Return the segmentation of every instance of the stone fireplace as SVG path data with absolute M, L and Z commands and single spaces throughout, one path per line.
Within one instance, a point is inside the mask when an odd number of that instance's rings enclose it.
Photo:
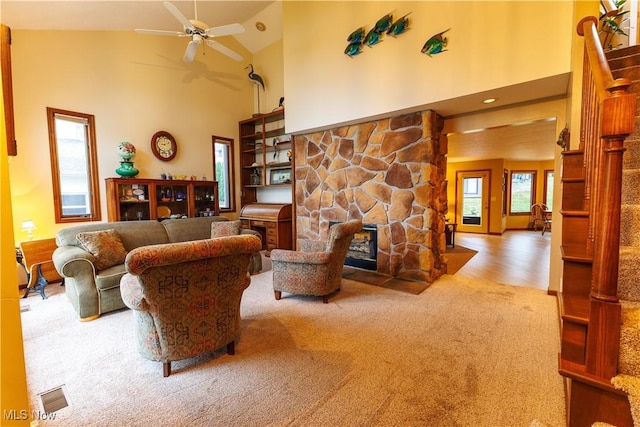
M 358 219 L 377 228 L 377 251 L 375 271 L 390 276 L 432 282 L 447 270 L 442 257 L 445 246 L 444 232 L 446 208 L 446 137 L 441 135 L 443 119 L 430 110 L 295 136 L 294 141 L 295 171 L 295 202 L 297 239 L 325 240 L 330 223 Z
M 377 271 L 377 259 L 378 249 L 377 226 L 374 224 L 363 224 L 363 229 L 354 235 L 353 239 L 350 244 L 346 257 L 344 265 L 356 267 L 368 270 Z M 330 221 L 329 226 L 340 222 Z

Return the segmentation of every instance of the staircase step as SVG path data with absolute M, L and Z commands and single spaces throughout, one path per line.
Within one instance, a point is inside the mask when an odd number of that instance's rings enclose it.
M 637 64 L 640 60 L 638 56 L 632 57 L 625 58 L 625 61 L 636 61 L 636 66 L 628 66 L 628 67 L 615 70 L 612 69 L 612 75 L 614 79 L 622 78 L 626 78 L 632 81 L 640 81 L 640 69 L 638 69 Z M 627 62 L 625 65 L 629 65 Z
M 588 296 L 573 295 L 562 292 L 559 295 L 559 303 L 561 311 L 561 317 L 563 320 L 567 320 L 573 323 L 583 325 L 587 325 L 589 321 L 590 301 Z
M 625 204 L 621 206 L 620 227 L 621 231 L 620 236 L 620 246 L 627 246 L 640 247 L 640 205 L 631 205 Z
M 620 248 L 620 253 L 618 279 L 618 288 L 617 295 L 620 300 L 636 301 L 640 302 L 640 289 L 638 286 L 638 279 L 640 276 L 640 248 L 624 246 Z
M 634 426 L 628 399 L 626 393 L 615 388 L 608 379 L 603 378 L 587 373 L 584 365 L 564 360 L 560 356 L 559 363 L 559 373 L 565 377 L 570 378 L 569 389 L 567 393 L 570 401 L 568 408 L 568 427 L 582 427 L 591 426 L 598 422 L 604 422 L 614 426 L 621 427 Z
M 586 247 L 585 243 L 580 245 L 565 245 L 561 246 L 562 259 L 565 261 L 569 261 L 577 263 L 592 263 L 593 259 L 591 255 L 586 252 Z
M 618 367 L 620 374 L 625 374 L 633 376 L 640 377 L 640 302 L 625 301 L 621 299 L 622 313 L 621 317 L 622 323 L 620 333 L 620 343 Z
M 606 55 L 611 71 L 616 79 L 616 73 L 622 70 L 627 70 L 637 68 L 638 63 L 640 63 L 640 49 L 637 45 L 621 49 L 617 49 L 607 52 Z
M 563 320 L 561 339 L 561 355 L 562 359 L 568 361 L 579 364 L 585 364 L 586 360 L 586 351 L 587 325 L 572 322 L 567 320 Z
M 569 211 L 576 211 L 584 209 L 584 205 L 585 183 L 583 179 L 579 180 L 567 180 L 563 179 L 562 186 L 562 209 Z
M 584 296 L 567 294 L 563 291 L 558 294 L 558 301 L 561 319 L 562 319 L 561 338 L 561 359 L 580 364 L 585 364 L 586 345 L 590 305 L 589 298 Z
M 563 294 L 586 298 L 589 296 L 591 284 L 592 268 L 592 262 L 585 262 L 585 258 L 579 259 L 577 258 L 563 257 L 564 264 L 563 273 L 562 290 Z M 588 313 L 588 308 L 585 312 Z
M 562 152 L 562 180 L 569 179 L 579 178 L 584 180 L 585 176 L 584 161 L 584 150 L 568 150 Z
M 589 217 L 588 212 L 584 211 L 567 211 L 563 209 L 561 210 L 562 216 L 562 246 L 571 247 L 571 248 L 585 246 L 587 242 L 588 233 Z
M 633 205 L 640 205 L 640 192 L 636 190 L 640 188 L 640 168 L 638 169 L 629 169 L 623 170 L 622 181 L 622 204 Z
M 640 168 L 640 118 L 636 112 L 635 127 L 634 133 L 625 139 L 624 146 L 626 150 L 623 156 L 623 169 L 636 169 Z M 640 102 L 638 102 L 638 108 L 640 108 Z

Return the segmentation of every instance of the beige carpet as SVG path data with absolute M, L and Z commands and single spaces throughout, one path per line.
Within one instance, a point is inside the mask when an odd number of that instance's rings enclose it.
M 452 275 L 459 271 L 471 258 L 477 254 L 477 251 L 458 245 L 453 248 L 447 247 L 447 251 L 445 252 L 444 256 L 447 261 L 447 273 Z
M 162 364 L 145 360 L 137 354 L 134 344 L 134 322 L 131 311 L 123 310 L 84 324 L 78 321 L 63 293 L 53 294 L 45 302 L 36 295 L 23 301 L 32 309 L 22 314 L 29 391 L 33 408 L 38 408 L 38 394 L 59 386 L 65 388 L 70 405 L 57 411 L 55 420 L 40 421 L 41 426 L 465 426 L 530 426 L 534 421 L 549 426 L 564 426 L 564 396 L 562 379 L 556 371 L 559 346 L 556 299 L 543 291 L 445 276 L 417 296 L 345 279 L 342 290 L 325 305 L 318 298 L 284 295 L 281 301 L 274 300 L 269 271 L 255 276 L 242 301 L 243 330 L 234 357 L 221 352 L 200 359 L 176 362 L 171 377 L 162 378 Z

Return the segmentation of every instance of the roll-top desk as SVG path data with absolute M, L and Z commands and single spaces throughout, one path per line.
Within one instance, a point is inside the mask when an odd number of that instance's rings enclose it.
M 240 213 L 240 218 L 243 228 L 250 229 L 260 232 L 262 236 L 263 246 L 268 252 L 274 249 L 292 249 L 292 204 L 260 203 L 251 203 L 244 206 Z

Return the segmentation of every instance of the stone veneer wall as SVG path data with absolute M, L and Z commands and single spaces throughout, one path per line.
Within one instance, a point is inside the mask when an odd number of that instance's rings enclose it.
M 390 276 L 432 282 L 446 272 L 446 265 L 442 257 L 445 248 L 444 231 L 447 206 L 446 185 L 446 137 L 441 135 L 444 120 L 431 110 L 322 131 L 294 137 L 296 226 L 298 239 L 325 240 L 330 221 L 344 221 L 358 218 L 364 223 L 378 225 L 378 247 L 377 272 Z

